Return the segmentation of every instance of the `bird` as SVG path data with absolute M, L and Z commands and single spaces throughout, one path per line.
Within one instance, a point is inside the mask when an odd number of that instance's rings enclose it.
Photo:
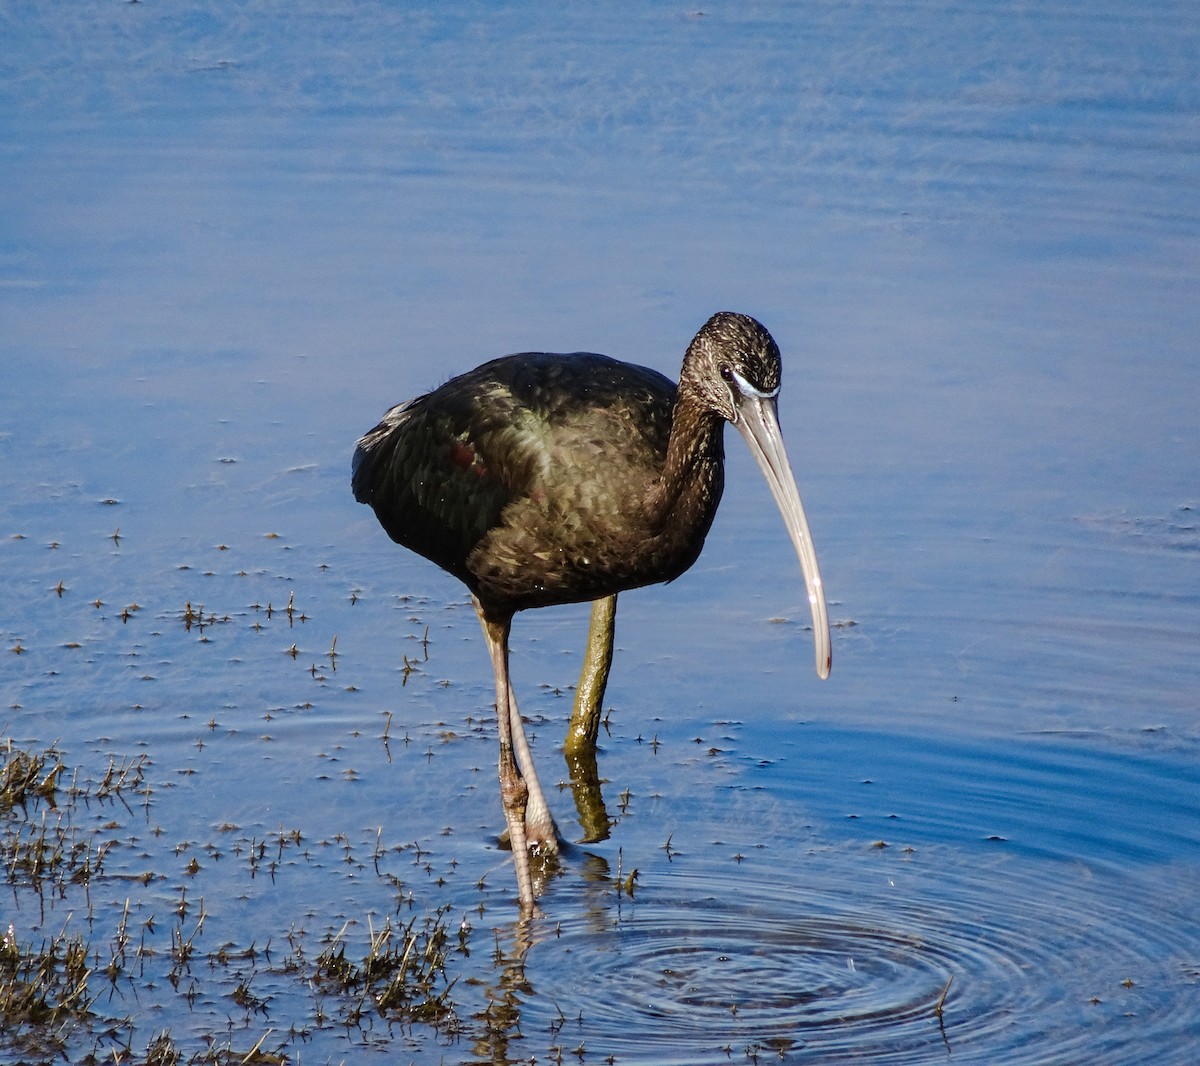
M 811 614 L 817 675 L 824 680 L 832 667 L 826 600 L 812 537 L 779 427 L 777 407 L 782 367 L 779 347 L 762 323 L 744 313 L 718 312 L 708 319 L 687 347 L 677 385 L 655 370 L 594 353 L 523 352 L 494 359 L 386 412 L 378 424 L 358 440 L 352 463 L 352 494 L 370 507 L 391 539 L 431 561 L 466 585 L 483 630 L 495 680 L 500 795 L 511 844 L 521 914 L 537 912 L 528 852 L 557 849 L 557 832 L 536 773 L 509 674 L 509 641 L 513 616 L 522 610 L 593 600 L 593 622 L 584 674 L 596 674 L 601 695 L 612 654 L 612 614 L 618 592 L 676 579 L 698 560 L 724 488 L 724 424 L 738 429 L 764 474 L 799 558 Z

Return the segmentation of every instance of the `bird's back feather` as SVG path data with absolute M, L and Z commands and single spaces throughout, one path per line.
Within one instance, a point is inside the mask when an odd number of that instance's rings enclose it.
M 622 531 L 639 537 L 637 514 L 646 487 L 660 472 L 670 436 L 676 385 L 657 372 L 594 354 L 525 353 L 491 361 L 410 402 L 394 407 L 358 444 L 352 469 L 354 498 L 372 506 L 389 536 L 460 578 L 484 602 L 506 610 L 603 595 L 608 557 L 623 551 Z

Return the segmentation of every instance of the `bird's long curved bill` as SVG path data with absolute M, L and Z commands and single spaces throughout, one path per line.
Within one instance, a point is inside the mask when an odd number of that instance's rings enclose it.
M 735 425 L 745 440 L 767 480 L 799 558 L 811 610 L 815 648 L 816 672 L 821 679 L 828 678 L 831 667 L 831 645 L 826 602 L 815 550 L 800 497 L 785 449 L 778 421 L 775 397 L 741 394 L 739 398 L 739 417 Z

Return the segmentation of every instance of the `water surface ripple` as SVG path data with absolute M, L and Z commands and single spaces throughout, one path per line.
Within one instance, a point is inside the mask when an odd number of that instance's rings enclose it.
M 1099 879 L 1081 865 L 1064 864 L 1048 878 L 1046 868 L 1005 860 L 959 865 L 949 856 L 926 857 L 921 877 L 913 878 L 910 859 L 883 861 L 840 889 L 825 877 L 830 856 L 802 860 L 804 886 L 765 867 L 714 877 L 711 870 L 677 874 L 639 897 L 616 922 L 600 930 L 586 916 L 565 918 L 544 951 L 555 953 L 552 979 L 526 1007 L 526 1026 L 553 1025 L 555 1012 L 574 1020 L 591 1048 L 624 1062 L 699 1063 L 775 1053 L 790 1060 L 904 1062 L 940 1060 L 1019 1063 L 1129 1061 L 1130 1048 L 1185 1046 L 1184 1037 L 1200 1020 L 1195 999 L 1200 982 L 1200 936 L 1164 919 L 1200 902 L 1185 873 L 1165 867 L 1143 882 Z M 841 854 L 835 876 L 844 877 L 855 861 Z M 1158 1061 L 1188 1061 L 1182 1049 Z
M 524 1009 L 528 1029 L 571 1018 L 587 1046 L 624 1062 L 696 1063 L 767 1054 L 807 1060 L 1019 1062 L 1138 1062 L 1152 1046 L 1156 1062 L 1190 1062 L 1190 1034 L 1200 1023 L 1200 930 L 1192 918 L 1200 906 L 1200 883 L 1195 876 L 1200 795 L 1194 744 L 1159 732 L 950 739 L 804 725 L 780 729 L 764 707 L 741 722 L 720 722 L 729 752 L 709 757 L 692 781 L 696 790 L 716 797 L 703 806 L 686 789 L 654 800 L 653 820 L 625 817 L 614 831 L 627 865 L 642 864 L 634 899 L 598 907 L 589 894 L 576 899 L 579 870 L 555 882 L 547 901 L 554 917 L 553 936 L 530 952 L 529 976 L 538 994 Z M 682 781 L 680 766 L 654 767 L 665 756 L 615 744 L 604 766 L 638 796 L 651 792 L 655 768 Z

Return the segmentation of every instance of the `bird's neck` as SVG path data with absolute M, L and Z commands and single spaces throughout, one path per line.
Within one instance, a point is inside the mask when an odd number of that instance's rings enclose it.
M 699 530 L 702 537 L 709 528 L 723 489 L 723 420 L 681 388 L 675 406 L 666 459 L 660 479 L 653 487 L 650 508 L 661 521 L 684 530 Z

